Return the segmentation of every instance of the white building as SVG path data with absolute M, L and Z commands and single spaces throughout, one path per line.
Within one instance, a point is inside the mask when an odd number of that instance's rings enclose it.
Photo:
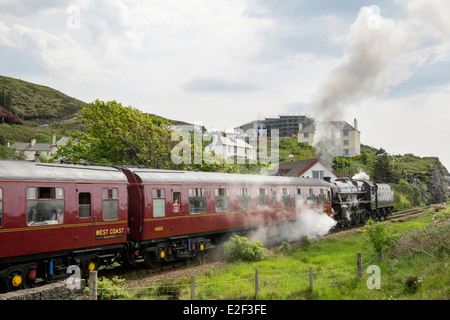
M 293 161 L 280 163 L 278 166 L 271 170 L 270 174 L 278 176 L 311 178 L 322 179 L 329 177 L 331 182 L 336 179 L 341 177 L 338 173 L 319 158 L 312 159 Z
M 330 140 L 329 152 L 335 156 L 344 156 L 353 157 L 361 154 L 360 147 L 360 131 L 358 131 L 357 121 L 355 118 L 353 126 L 344 121 L 331 121 L 328 125 L 334 130 L 335 134 L 331 141 Z M 298 136 L 298 142 L 307 143 L 305 144 L 313 145 L 316 128 L 315 122 L 303 128 L 300 126 Z
M 257 160 L 256 148 L 241 139 L 232 137 L 225 136 L 213 135 L 212 137 L 213 141 L 205 147 L 205 151 L 210 152 L 214 151 L 215 155 L 222 155 L 224 159 L 233 158 L 239 158 L 253 160 Z

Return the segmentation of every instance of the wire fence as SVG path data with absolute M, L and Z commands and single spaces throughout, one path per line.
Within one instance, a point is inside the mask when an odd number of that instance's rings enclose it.
M 92 270 L 89 282 L 90 289 L 89 298 L 95 301 L 97 298 L 106 299 L 110 297 L 117 299 L 150 300 L 272 300 L 294 299 L 306 293 L 342 285 L 350 281 L 362 277 L 362 270 L 377 258 L 377 253 L 368 253 L 364 255 L 357 253 L 357 257 L 348 262 L 340 262 L 340 265 L 354 265 L 349 267 L 322 270 L 318 266 L 315 271 L 312 266 L 307 270 L 263 270 L 255 269 L 253 273 L 247 274 L 214 275 L 198 277 L 190 277 L 156 280 L 149 286 L 124 288 L 111 288 L 97 287 L 97 272 Z

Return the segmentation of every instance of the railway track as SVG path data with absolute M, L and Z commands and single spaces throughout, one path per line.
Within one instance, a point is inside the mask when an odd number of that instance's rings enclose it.
M 145 270 L 145 280 L 131 280 L 131 282 L 138 281 L 148 281 L 148 279 L 155 279 L 168 277 L 181 276 L 185 273 L 194 272 L 190 269 L 197 268 L 191 266 L 187 259 L 183 261 L 178 261 L 166 263 L 156 268 L 148 269 L 143 261 L 138 261 L 136 266 L 132 271 L 140 271 Z M 386 220 L 395 220 L 418 215 L 426 213 L 430 206 L 420 208 L 407 210 L 393 213 L 388 216 Z M 102 267 L 99 271 L 99 276 L 103 277 L 124 276 L 129 273 L 128 269 L 121 266 L 107 269 Z M 361 225 L 348 227 L 344 229 L 337 229 L 332 231 L 326 235 L 317 238 L 316 240 L 331 236 L 336 236 L 357 230 L 363 228 L 364 224 L 359 224 Z M 219 249 L 214 246 L 205 249 L 206 252 L 199 257 L 200 261 L 203 261 L 202 265 L 208 265 L 209 263 L 216 264 L 222 259 L 216 257 L 213 262 L 205 263 L 205 259 L 204 255 L 213 254 Z M 37 287 L 45 286 L 44 281 L 39 281 L 34 285 Z
M 433 206 L 427 206 L 425 207 L 424 207 L 416 209 L 405 210 L 405 211 L 396 212 L 392 214 L 388 217 L 388 220 L 397 219 L 405 217 L 413 216 L 418 215 L 425 213 L 426 213 L 426 209 L 427 210 Z

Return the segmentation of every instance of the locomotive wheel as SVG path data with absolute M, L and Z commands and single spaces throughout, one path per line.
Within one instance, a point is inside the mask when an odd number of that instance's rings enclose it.
M 156 260 L 155 255 L 156 254 L 152 252 L 148 252 L 143 255 L 144 261 L 146 266 L 151 269 L 160 267 L 162 263 L 162 261 L 160 260 Z

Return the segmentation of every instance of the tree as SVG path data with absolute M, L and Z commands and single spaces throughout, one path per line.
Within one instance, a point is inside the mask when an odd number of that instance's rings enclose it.
M 382 181 L 387 183 L 392 182 L 396 182 L 397 178 L 394 174 L 392 166 L 390 159 L 385 152 L 383 155 L 379 155 L 376 162 L 374 166 L 374 180 L 378 181 Z
M 167 120 L 146 114 L 132 107 L 125 107 L 115 101 L 104 102 L 97 100 L 81 110 L 80 120 L 87 126 L 86 132 L 77 132 L 65 147 L 60 148 L 56 157 L 66 157 L 66 160 L 75 162 L 84 161 L 94 163 L 100 163 L 120 165 L 140 165 L 153 168 L 174 168 L 170 155 L 172 146 L 170 124 Z

